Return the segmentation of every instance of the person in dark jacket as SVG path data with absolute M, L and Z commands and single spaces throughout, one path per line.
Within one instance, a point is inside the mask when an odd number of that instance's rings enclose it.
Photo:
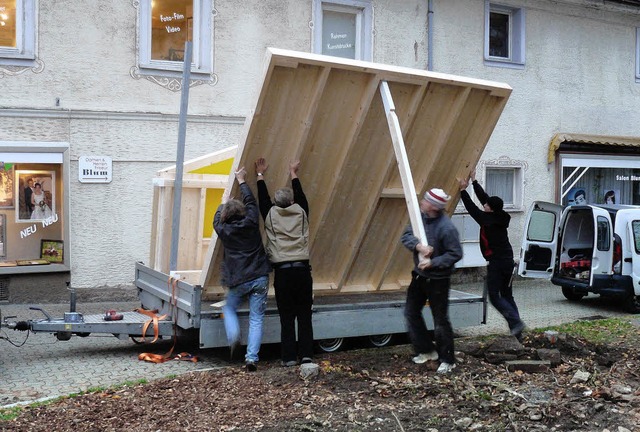
M 510 215 L 503 210 L 503 200 L 497 196 L 489 196 L 477 181 L 475 177 L 475 171 L 470 176 L 475 194 L 485 210 L 479 209 L 474 203 L 466 190 L 469 184 L 469 179 L 460 181 L 461 198 L 466 209 L 470 215 L 480 226 L 480 247 L 484 258 L 488 261 L 486 283 L 490 302 L 507 321 L 511 334 L 515 336 L 520 340 L 525 325 L 521 319 L 512 291 L 512 281 L 514 269 L 513 250 L 508 237 L 508 228 L 510 221 Z
M 256 201 L 249 187 L 245 182 L 246 171 L 243 167 L 235 173 L 244 200 L 228 199 L 218 207 L 214 217 L 214 228 L 224 248 L 222 268 L 222 284 L 227 287 L 226 303 L 223 308 L 225 328 L 232 355 L 240 344 L 240 329 L 237 314 L 237 307 L 247 297 L 249 301 L 249 328 L 247 348 L 245 359 L 247 371 L 255 371 L 262 338 L 264 316 L 271 268 L 264 249 L 259 228 L 259 213 Z
M 417 355 L 412 359 L 415 364 L 422 364 L 429 360 L 440 360 L 437 373 L 447 373 L 455 368 L 453 331 L 448 315 L 450 279 L 455 263 L 459 261 L 463 255 L 458 232 L 449 218 L 443 211 L 451 197 L 441 189 L 431 189 L 425 193 L 420 205 L 425 232 L 429 245 L 423 244 L 414 234 L 410 224 L 406 228 L 401 238 L 403 245 L 413 253 L 414 265 L 411 282 L 408 288 L 405 309 L 405 317 L 411 342 Z M 421 311 L 429 300 L 435 328 L 435 348 Z
M 269 166 L 264 158 L 259 158 L 255 163 L 257 178 L 259 208 L 264 221 L 266 236 L 266 248 L 268 257 L 274 268 L 274 286 L 281 327 L 281 357 L 283 366 L 295 366 L 299 359 L 301 363 L 311 363 L 313 354 L 312 308 L 313 298 L 311 268 L 309 264 L 309 206 L 298 176 L 300 162 L 296 161 L 290 164 L 291 188 L 281 188 L 276 191 L 273 204 L 263 177 Z M 298 343 L 296 347 L 296 319 L 298 326 Z

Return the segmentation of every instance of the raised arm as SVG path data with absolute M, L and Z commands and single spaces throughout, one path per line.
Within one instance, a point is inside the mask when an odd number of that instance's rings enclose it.
M 266 183 L 264 179 L 264 175 L 268 168 L 268 164 L 264 158 L 258 158 L 255 163 L 255 167 L 257 178 L 258 200 L 259 209 L 262 216 L 264 221 L 265 220 L 273 204 L 270 197 Z
M 308 202 L 302 188 L 301 183 L 298 177 L 298 172 L 300 165 L 300 161 L 297 161 L 290 163 L 290 173 L 292 185 L 292 189 L 294 194 L 294 202 L 301 206 L 301 207 L 306 213 L 308 218 L 309 214 L 309 207 Z

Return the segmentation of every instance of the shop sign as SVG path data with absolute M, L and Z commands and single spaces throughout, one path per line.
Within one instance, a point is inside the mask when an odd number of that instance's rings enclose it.
M 110 183 L 112 180 L 112 159 L 107 156 L 79 156 L 79 181 L 82 183 Z

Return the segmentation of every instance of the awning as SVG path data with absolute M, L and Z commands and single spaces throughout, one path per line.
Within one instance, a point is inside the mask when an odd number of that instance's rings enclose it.
M 572 142 L 586 144 L 626 147 L 640 147 L 640 137 L 609 136 L 578 134 L 564 133 L 559 133 L 554 135 L 550 143 L 548 151 L 548 163 L 552 163 L 555 159 L 556 152 L 557 152 L 563 142 Z

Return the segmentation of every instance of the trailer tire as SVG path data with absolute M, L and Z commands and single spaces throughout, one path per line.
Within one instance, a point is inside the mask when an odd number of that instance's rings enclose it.
M 393 334 L 382 334 L 380 335 L 372 335 L 368 337 L 369 344 L 374 347 L 384 347 L 390 345 L 393 339 Z
M 586 294 L 578 292 L 573 288 L 567 287 L 562 287 L 562 292 L 566 299 L 570 300 L 571 301 L 578 301 L 582 299 Z
M 640 296 L 635 296 L 637 295 L 633 294 L 629 297 L 628 297 L 624 303 L 624 307 L 625 311 L 629 313 L 636 314 L 640 313 Z
M 331 339 L 324 339 L 317 341 L 317 345 L 320 350 L 326 353 L 330 353 L 338 351 L 341 349 L 344 343 L 344 338 L 333 338 Z

